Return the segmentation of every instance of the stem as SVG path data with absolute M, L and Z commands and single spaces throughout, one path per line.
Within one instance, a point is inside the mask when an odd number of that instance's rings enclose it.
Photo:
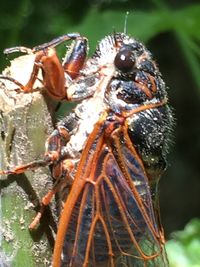
M 55 222 L 56 218 L 55 205 L 50 206 L 53 212 L 49 209 L 45 213 L 37 230 L 33 232 L 28 231 L 28 226 L 36 215 L 35 207 L 39 208 L 39 201 L 48 191 L 52 187 L 52 182 L 49 168 L 41 168 L 34 171 L 29 171 L 19 175 L 2 176 L 0 182 L 0 194 L 2 206 L 1 209 L 1 225 L 2 237 L 0 251 L 0 262 L 2 255 L 9 258 L 10 266 L 27 266 L 31 267 L 40 266 L 50 266 L 53 243 L 53 235 L 55 231 Z M 45 142 L 52 129 L 52 120 L 44 98 L 40 92 L 36 92 L 27 94 L 23 93 L 18 93 L 12 88 L 17 86 L 3 79 L 4 84 L 0 84 L 0 127 L 1 131 L 0 140 L 0 169 L 5 169 L 10 165 L 14 166 L 23 164 L 41 158 L 45 149 Z M 24 85 L 24 78 L 29 79 L 32 66 L 28 72 L 28 67 L 33 65 L 33 59 L 29 56 L 24 56 L 13 60 L 10 68 L 5 71 Z

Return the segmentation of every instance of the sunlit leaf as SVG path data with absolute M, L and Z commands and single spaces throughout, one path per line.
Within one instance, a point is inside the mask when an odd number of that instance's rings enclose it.
M 183 231 L 179 231 L 172 234 L 173 238 L 169 241 L 168 241 L 166 246 L 170 263 L 170 267 L 198 267 L 200 263 L 200 220 L 196 219 L 194 219 L 189 223 L 188 223 Z

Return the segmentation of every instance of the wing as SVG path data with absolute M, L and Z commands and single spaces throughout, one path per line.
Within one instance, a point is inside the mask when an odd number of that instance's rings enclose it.
M 125 125 L 116 126 L 104 119 L 98 122 L 88 140 L 80 161 L 71 191 L 64 206 L 59 225 L 54 253 L 53 264 L 54 267 L 62 266 L 85 267 L 110 267 L 127 266 L 131 267 L 168 266 L 164 248 L 162 234 L 156 222 L 149 186 L 143 165 L 130 140 Z M 113 130 L 109 134 L 106 128 Z

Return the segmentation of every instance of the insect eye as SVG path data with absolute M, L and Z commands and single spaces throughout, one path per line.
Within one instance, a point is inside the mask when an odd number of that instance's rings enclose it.
M 135 64 L 135 59 L 133 53 L 130 49 L 131 48 L 126 48 L 118 52 L 115 58 L 114 63 L 117 69 L 118 69 L 123 72 L 128 72 L 132 70 Z

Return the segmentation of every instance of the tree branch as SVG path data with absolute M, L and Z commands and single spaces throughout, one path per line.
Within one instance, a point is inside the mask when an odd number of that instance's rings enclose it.
M 56 227 L 55 222 L 57 219 L 55 209 L 55 203 L 51 203 L 51 209 L 47 210 L 44 215 L 40 225 L 36 231 L 30 232 L 28 226 L 37 212 L 32 208 L 37 207 L 41 199 L 52 185 L 51 175 L 48 167 L 38 169 L 34 171 L 28 171 L 24 174 L 16 175 L 2 176 L 0 182 L 1 205 L 0 224 L 0 234 L 2 237 L 0 246 L 0 261 L 4 260 L 8 265 L 10 260 L 12 266 L 50 266 L 54 232 Z M 53 128 L 52 121 L 52 117 L 47 106 L 47 102 L 44 97 L 40 92 L 26 93 L 16 91 L 17 85 L 7 80 L 1 80 L 0 91 L 0 169 L 4 169 L 10 166 L 14 166 L 24 164 L 42 158 L 45 148 L 45 141 Z M 11 66 L 2 73 L 16 79 L 22 84 L 26 84 L 30 76 L 34 62 L 34 55 L 28 55 L 17 58 L 11 62 Z M 34 87 L 42 89 L 42 84 L 38 81 Z M 1 255 L 4 255 L 4 259 L 1 259 Z

